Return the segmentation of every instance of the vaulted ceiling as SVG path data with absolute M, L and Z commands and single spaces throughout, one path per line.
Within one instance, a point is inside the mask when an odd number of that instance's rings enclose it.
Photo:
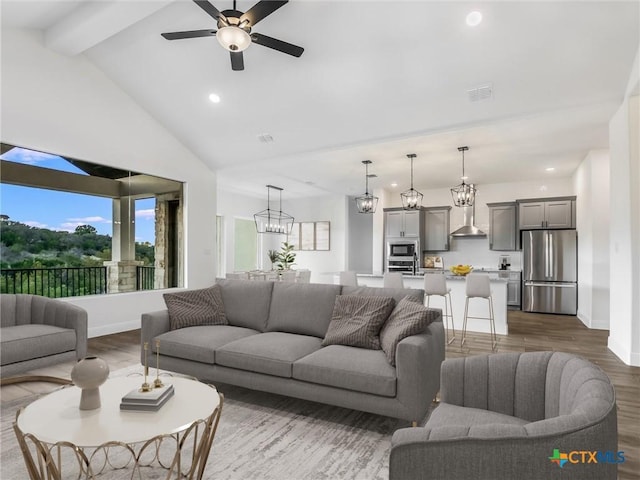
M 256 44 L 244 51 L 245 71 L 232 71 L 228 54 L 213 37 L 166 41 L 159 33 L 216 28 L 215 21 L 192 1 L 143 0 L 137 1 L 2 1 L 2 28 L 42 29 L 45 46 L 68 56 L 84 55 L 217 173 L 224 184 L 243 192 L 262 194 L 267 183 L 283 186 L 289 196 L 362 193 L 364 181 L 363 159 L 372 159 L 372 187 L 386 187 L 397 181 L 399 191 L 408 187 L 410 166 L 405 154 L 415 153 L 415 186 L 425 189 L 447 187 L 459 182 L 461 161 L 457 146 L 468 145 L 465 170 L 471 181 L 480 184 L 570 176 L 591 149 L 608 148 L 608 122 L 622 101 L 640 41 L 640 1 L 575 2 L 327 1 L 293 0 L 255 26 L 254 31 L 302 46 L 306 50 L 299 59 Z M 465 16 L 473 10 L 480 10 L 484 19 L 476 28 L 466 25 Z M 481 86 L 493 93 L 489 99 L 470 101 L 470 92 Z M 239 0 L 236 9 L 246 12 L 256 1 Z M 232 8 L 231 0 L 213 0 L 219 10 Z M 220 104 L 208 101 L 211 92 L 221 96 Z M 274 139 L 266 144 L 258 137 L 268 134 Z

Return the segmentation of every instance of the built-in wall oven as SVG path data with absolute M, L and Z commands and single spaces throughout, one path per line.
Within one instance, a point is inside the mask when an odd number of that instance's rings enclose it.
M 418 241 L 388 241 L 386 247 L 386 270 L 391 271 L 411 273 L 415 273 L 418 266 Z

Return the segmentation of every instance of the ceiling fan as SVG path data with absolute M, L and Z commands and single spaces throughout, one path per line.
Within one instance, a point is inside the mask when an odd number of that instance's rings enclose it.
M 274 38 L 250 31 L 258 22 L 286 4 L 289 0 L 261 0 L 246 12 L 236 10 L 236 0 L 233 1 L 233 9 L 220 11 L 207 0 L 193 0 L 196 4 L 217 21 L 217 30 L 211 29 L 165 33 L 160 34 L 166 39 L 171 40 L 215 36 L 223 47 L 230 52 L 232 70 L 237 71 L 244 70 L 243 52 L 252 42 L 299 58 L 304 50 L 303 48 Z

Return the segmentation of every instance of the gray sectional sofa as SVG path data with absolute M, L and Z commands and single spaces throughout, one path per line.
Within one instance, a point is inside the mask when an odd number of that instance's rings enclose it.
M 22 373 L 26 371 L 73 359 L 83 358 L 87 351 L 87 312 L 78 306 L 58 300 L 35 295 L 21 294 L 0 294 L 1 341 L 0 352 L 3 380 L 10 376 Z
M 390 364 L 382 350 L 372 350 L 342 345 L 321 346 L 331 319 L 336 297 L 340 294 L 390 296 L 397 301 L 410 294 L 422 303 L 424 291 L 415 289 L 387 289 L 318 284 L 302 284 L 264 281 L 218 280 L 228 325 L 204 325 L 171 330 L 168 310 L 142 314 L 141 343 L 148 342 L 151 352 L 151 366 L 155 365 L 156 340 L 160 341 L 160 368 L 194 376 L 204 381 L 225 383 L 403 419 L 414 422 L 422 420 L 439 388 L 441 364 L 445 358 L 444 333 L 440 312 L 425 332 L 404 338 L 397 346 L 395 367 Z M 140 359 L 144 364 L 144 351 Z
M 599 367 L 582 358 L 562 352 L 526 352 L 493 354 L 446 360 L 442 366 L 441 403 L 433 412 L 424 428 L 409 428 L 397 430 L 393 435 L 390 459 L 390 480 L 466 479 L 471 480 L 531 480 L 546 479 L 613 480 L 617 478 L 617 463 L 623 460 L 618 451 L 615 391 L 609 378 Z M 579 452 L 590 452 L 599 460 L 594 463 L 591 455 Z

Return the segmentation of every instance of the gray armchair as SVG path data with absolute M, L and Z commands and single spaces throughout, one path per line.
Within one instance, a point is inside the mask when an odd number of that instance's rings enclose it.
M 391 480 L 462 479 L 522 480 L 555 479 L 605 480 L 617 478 L 617 420 L 614 388 L 606 374 L 591 362 L 576 356 L 559 352 L 532 352 L 487 355 L 445 360 L 441 370 L 441 403 L 433 412 L 424 428 L 407 428 L 396 431 L 392 440 L 389 476 Z M 596 452 L 597 464 L 589 454 L 570 454 L 574 452 Z
M 22 294 L 1 294 L 0 299 L 0 317 L 1 321 L 0 344 L 1 375 L 3 379 L 30 370 L 65 361 L 83 358 L 87 351 L 87 313 L 84 309 L 69 303 L 41 296 Z

